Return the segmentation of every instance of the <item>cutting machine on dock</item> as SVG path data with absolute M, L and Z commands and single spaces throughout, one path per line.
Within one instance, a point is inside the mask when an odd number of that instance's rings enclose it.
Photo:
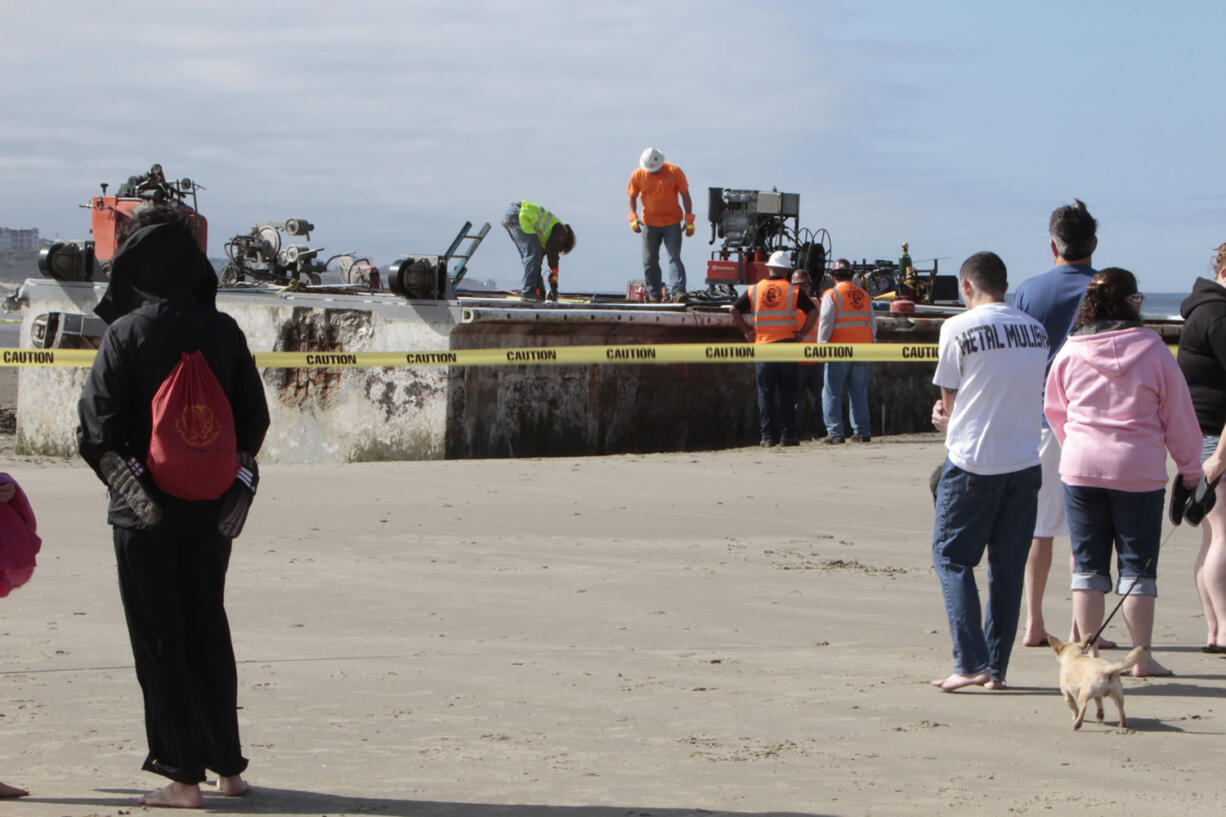
M 141 207 L 162 204 L 180 209 L 186 213 L 201 250 L 207 249 L 207 220 L 197 209 L 197 191 L 204 188 L 189 178 L 174 180 L 167 179 L 160 164 L 154 164 L 146 174 L 131 177 L 119 186 L 115 195 L 107 195 L 108 184 L 101 183 L 101 193 L 82 206 L 91 211 L 90 230 L 93 239 L 58 241 L 40 251 L 38 262 L 39 271 L 46 277 L 68 281 L 89 281 L 104 278 L 105 269 L 118 249 L 116 236 L 122 225 Z
M 708 217 L 711 228 L 709 246 L 721 242 L 708 259 L 706 282 L 713 292 L 732 295 L 734 285 L 750 285 L 769 276 L 765 262 L 773 251 L 783 250 L 792 252 L 797 268 L 807 270 L 815 283 L 822 280 L 831 251 L 830 234 L 823 228 L 813 230 L 799 227 L 799 194 L 790 193 L 710 187 L 708 201 Z

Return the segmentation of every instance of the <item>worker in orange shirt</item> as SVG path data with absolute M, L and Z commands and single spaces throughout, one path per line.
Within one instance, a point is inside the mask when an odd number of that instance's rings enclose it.
M 751 343 L 799 342 L 810 332 L 817 318 L 817 308 L 810 297 L 788 279 L 794 268 L 790 252 L 780 250 L 772 253 L 766 265 L 769 277 L 751 286 L 731 307 L 732 321 Z M 763 361 L 755 363 L 762 447 L 799 445 L 795 430 L 795 397 L 799 364 L 793 361 Z
M 642 256 L 649 300 L 658 302 L 664 298 L 661 267 L 659 261 L 661 243 L 668 253 L 670 270 L 669 297 L 674 300 L 683 300 L 686 292 L 686 272 L 680 257 L 683 229 L 686 236 L 693 236 L 695 228 L 691 199 L 685 174 L 674 164 L 664 161 L 664 155 L 654 148 L 646 148 L 641 155 L 638 168 L 632 173 L 627 188 L 630 226 L 634 232 L 643 234 Z M 638 212 L 638 200 L 642 198 L 642 216 Z
M 871 297 L 865 290 L 852 283 L 853 269 L 848 261 L 839 258 L 829 272 L 836 285 L 824 293 L 820 308 L 818 326 L 818 343 L 875 343 L 876 329 Z M 867 443 L 871 441 L 871 421 L 868 403 L 869 363 L 865 362 L 843 361 L 826 361 L 822 399 L 827 435 L 823 442 L 829 444 L 845 443 L 845 430 L 842 417 L 843 396 L 845 389 L 849 396 L 853 441 Z

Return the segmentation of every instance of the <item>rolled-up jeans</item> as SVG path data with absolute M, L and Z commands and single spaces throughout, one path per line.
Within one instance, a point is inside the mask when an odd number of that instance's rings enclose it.
M 1063 488 L 1071 545 L 1075 563 L 1071 584 L 1071 590 L 1093 590 L 1105 592 L 1111 589 L 1111 558 L 1114 549 L 1118 576 L 1117 593 L 1124 595 L 1135 582 L 1132 594 L 1156 596 L 1156 579 L 1165 495 L 1165 488 L 1147 492 L 1130 492 L 1098 487 L 1073 486 L 1065 484 Z
M 959 468 L 947 459 L 938 484 L 932 551 L 934 568 L 941 586 L 953 643 L 956 673 L 969 676 L 989 669 L 993 680 L 1004 681 L 1017 628 L 1025 570 L 1035 518 L 1042 469 L 1037 465 L 1001 475 L 977 475 Z M 987 613 L 981 625 L 981 606 L 973 570 L 986 550 L 988 558 L 988 590 Z
M 686 291 L 686 272 L 680 256 L 682 241 L 682 224 L 674 224 L 662 227 L 644 226 L 642 256 L 645 277 L 651 298 L 658 300 L 662 297 L 662 273 L 659 259 L 661 242 L 668 253 L 670 274 L 669 287 L 670 291 L 676 293 Z
M 541 273 L 544 251 L 537 236 L 526 233 L 519 225 L 519 215 L 522 202 L 512 202 L 504 215 L 501 223 L 507 231 L 520 254 L 523 266 L 521 294 L 525 296 L 541 295 L 545 291 Z

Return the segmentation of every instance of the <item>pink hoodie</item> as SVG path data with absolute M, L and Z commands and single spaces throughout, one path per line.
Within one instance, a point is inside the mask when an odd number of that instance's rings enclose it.
M 1051 365 L 1045 392 L 1045 414 L 1062 447 L 1060 467 L 1062 482 L 1073 486 L 1099 487 L 1132 492 L 1154 491 L 1166 487 L 1166 455 L 1169 450 L 1180 474 L 1199 476 L 1202 436 L 1186 382 L 1173 356 L 1156 332 L 1140 326 L 1092 334 L 1070 335 Z

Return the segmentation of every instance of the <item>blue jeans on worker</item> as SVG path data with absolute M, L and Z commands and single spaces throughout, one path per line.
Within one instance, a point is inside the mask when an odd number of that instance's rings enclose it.
M 644 225 L 642 255 L 645 277 L 650 297 L 654 300 L 660 300 L 662 296 L 662 273 L 659 261 L 661 242 L 668 253 L 670 277 L 669 284 L 670 293 L 686 292 L 686 272 L 680 256 L 682 243 L 682 224 L 675 224 L 662 227 L 656 227 Z
M 868 402 L 869 364 L 864 362 L 826 362 L 824 366 L 824 384 L 822 394 L 823 415 L 828 436 L 845 436 L 842 409 L 844 389 L 848 392 L 851 423 L 854 435 L 871 437 L 871 421 Z
M 519 217 L 521 202 L 512 202 L 501 222 L 519 251 L 523 265 L 523 275 L 521 295 L 531 297 L 541 297 L 546 292 L 541 273 L 544 251 L 537 237 L 522 230 L 519 224 Z
M 990 669 L 992 680 L 1004 681 L 1017 628 L 1022 597 L 1024 572 L 1036 515 L 1041 470 L 1040 465 L 1000 475 L 977 475 L 959 468 L 947 459 L 938 484 L 932 552 L 934 567 L 941 586 L 953 642 L 956 673 L 970 676 Z M 988 560 L 988 589 L 987 612 L 981 625 L 981 606 L 973 570 L 987 551 Z
M 792 362 L 771 362 L 755 363 L 760 415 L 761 441 L 769 442 L 787 442 L 796 439 L 794 415 L 798 363 Z
M 822 402 L 823 378 L 823 364 L 806 365 L 798 363 L 798 375 L 794 413 L 795 427 L 799 436 L 817 438 L 821 436 L 824 423 Z M 807 409 L 806 403 L 811 404 Z
M 1117 592 L 1123 594 L 1135 583 L 1132 594 L 1156 596 L 1156 576 L 1166 489 L 1144 492 L 1129 492 L 1104 488 L 1064 485 L 1063 490 L 1071 544 L 1075 563 L 1071 585 L 1072 590 L 1095 590 L 1105 592 L 1111 589 L 1111 556 L 1115 550 L 1118 578 Z

